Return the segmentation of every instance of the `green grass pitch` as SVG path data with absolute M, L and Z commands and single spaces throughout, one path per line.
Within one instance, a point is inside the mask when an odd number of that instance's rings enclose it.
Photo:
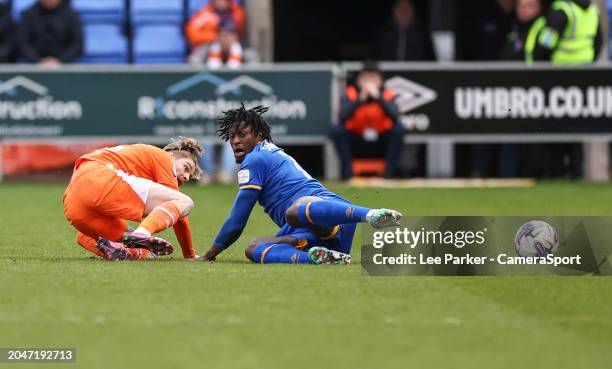
M 214 263 L 199 263 L 181 260 L 179 252 L 168 259 L 155 262 L 112 263 L 93 258 L 74 243 L 74 231 L 64 219 L 61 204 L 62 184 L 12 184 L 0 184 L 1 225 L 0 230 L 0 347 L 77 347 L 77 363 L 43 366 L 74 368 L 384 368 L 608 368 L 612 360 L 612 278 L 600 277 L 365 277 L 359 272 L 359 231 L 355 242 L 354 265 L 348 266 L 255 265 L 244 258 L 243 250 L 250 237 L 275 234 L 276 228 L 258 207 L 241 239 Z M 612 187 L 605 185 L 547 183 L 525 189 L 382 190 L 329 187 L 354 202 L 366 206 L 392 206 L 410 215 L 612 215 Z M 196 206 L 191 219 L 198 253 L 206 250 L 231 207 L 236 190 L 232 187 L 188 187 L 184 190 L 195 199 Z M 2 368 L 41 367 L 27 364 L 0 364 Z M 174 236 L 167 232 L 163 234 L 174 242 Z

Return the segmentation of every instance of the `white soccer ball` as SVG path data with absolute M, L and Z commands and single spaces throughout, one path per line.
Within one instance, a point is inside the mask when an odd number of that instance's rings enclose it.
M 551 225 L 543 221 L 534 220 L 526 223 L 521 226 L 516 233 L 514 241 L 517 254 L 524 257 L 533 256 L 545 256 L 549 254 L 555 254 L 559 246 L 559 241 L 557 233 Z

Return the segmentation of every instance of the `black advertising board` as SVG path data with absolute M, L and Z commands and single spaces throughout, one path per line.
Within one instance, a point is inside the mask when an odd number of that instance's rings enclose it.
M 516 134 L 535 133 L 539 134 L 596 133 L 612 133 L 612 71 L 606 68 L 532 68 L 526 67 L 505 69 L 501 67 L 480 68 L 474 66 L 467 68 L 392 69 L 385 68 L 386 85 L 397 93 L 396 101 L 401 114 L 401 120 L 409 133 L 434 135 L 439 134 Z

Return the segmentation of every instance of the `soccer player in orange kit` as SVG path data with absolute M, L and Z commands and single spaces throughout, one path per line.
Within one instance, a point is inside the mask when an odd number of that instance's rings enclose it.
M 197 160 L 204 150 L 194 139 L 180 137 L 162 149 L 144 144 L 123 145 L 99 149 L 82 156 L 76 160 L 73 175 L 63 197 L 65 217 L 78 231 L 76 240 L 79 245 L 97 255 L 109 260 L 138 260 L 153 259 L 160 255 L 169 255 L 174 247 L 168 242 L 152 235 L 172 226 L 185 258 L 196 258 L 192 242 L 188 215 L 193 208 L 193 200 L 179 191 L 179 186 L 193 178 L 198 179 L 201 172 Z M 136 230 L 129 229 L 126 220 L 141 221 Z

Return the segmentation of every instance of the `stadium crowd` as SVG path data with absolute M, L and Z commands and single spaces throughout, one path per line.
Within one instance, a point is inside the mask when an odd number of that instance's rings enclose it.
M 490 3 L 490 8 L 473 17 L 463 17 L 458 27 L 457 53 L 456 58 L 461 61 L 511 61 L 529 64 L 536 62 L 548 62 L 559 65 L 568 65 L 590 64 L 597 60 L 602 50 L 603 36 L 599 7 L 591 0 L 498 0 Z M 578 179 L 583 177 L 582 144 L 545 144 L 527 145 L 505 144 L 496 145 L 482 144 L 471 146 L 471 175 L 475 177 L 533 177 Z M 540 160 L 526 160 L 535 156 Z
M 459 61 L 522 62 L 528 65 L 536 62 L 563 65 L 591 64 L 598 59 L 602 49 L 603 37 L 599 8 L 590 0 L 497 0 L 479 3 L 468 10 L 471 14 L 460 14 L 457 19 L 455 60 Z M 341 177 L 346 180 L 352 176 L 355 163 L 351 166 L 351 155 L 385 157 L 384 177 L 395 177 L 398 173 L 396 166 L 400 153 L 404 152 L 402 164 L 409 169 L 402 174 L 410 176 L 424 172 L 414 158 L 423 155 L 423 148 L 416 145 L 407 145 L 402 148 L 402 140 L 388 139 L 403 135 L 397 112 L 392 109 L 393 92 L 385 89 L 383 80 L 377 81 L 375 89 L 363 81 L 365 75 L 377 69 L 367 66 L 358 74 L 353 85 L 348 87 L 340 107 L 339 125 L 331 130 L 341 162 Z M 578 179 L 583 177 L 582 144 L 466 144 L 462 149 L 468 153 L 467 170 L 464 174 L 474 177 L 506 177 L 567 178 Z M 385 61 L 427 61 L 436 60 L 429 31 L 424 28 L 422 20 L 418 18 L 412 0 L 399 0 L 394 3 L 391 21 L 378 32 L 371 53 L 372 58 Z M 526 160 L 535 157 L 539 160 Z
M 244 61 L 244 52 L 241 44 L 245 38 L 245 12 L 238 0 L 189 0 L 148 1 L 140 0 L 107 0 L 6 0 L 0 3 L 0 63 L 32 63 L 47 64 L 84 63 L 183 63 L 187 61 L 193 64 L 216 68 L 223 66 L 237 69 Z
M 239 68 L 246 62 L 255 61 L 245 49 L 247 16 L 241 0 L 177 0 L 155 1 L 133 0 L 6 0 L 0 6 L 0 63 L 37 63 L 45 66 L 69 63 L 187 63 L 204 68 Z M 491 0 L 469 8 L 470 15 L 461 6 L 457 8 L 454 58 L 458 61 L 481 61 L 548 62 L 556 64 L 586 64 L 594 62 L 600 55 L 603 43 L 603 35 L 599 8 L 590 0 Z M 346 180 L 353 176 L 354 157 L 384 158 L 384 168 L 375 172 L 386 177 L 423 175 L 422 147 L 403 144 L 404 131 L 395 108 L 393 91 L 384 87 L 384 74 L 372 63 L 367 63 L 346 89 L 340 105 L 338 120 L 339 125 L 331 128 L 330 135 L 336 146 L 341 163 L 341 177 Z M 475 177 L 555 177 L 582 178 L 582 149 L 580 144 L 521 145 L 511 144 L 481 144 L 466 147 L 470 160 L 468 174 Z M 433 42 L 429 22 L 420 15 L 414 0 L 396 0 L 388 10 L 388 22 L 375 26 L 367 57 L 374 61 L 436 61 L 440 48 Z M 211 148 L 200 163 L 206 171 L 201 180 L 206 183 L 214 179 L 229 183 L 237 170 L 228 147 L 224 146 L 221 151 Z M 528 162 L 523 158 L 535 156 L 542 160 Z M 400 161 L 404 168 L 397 168 Z

